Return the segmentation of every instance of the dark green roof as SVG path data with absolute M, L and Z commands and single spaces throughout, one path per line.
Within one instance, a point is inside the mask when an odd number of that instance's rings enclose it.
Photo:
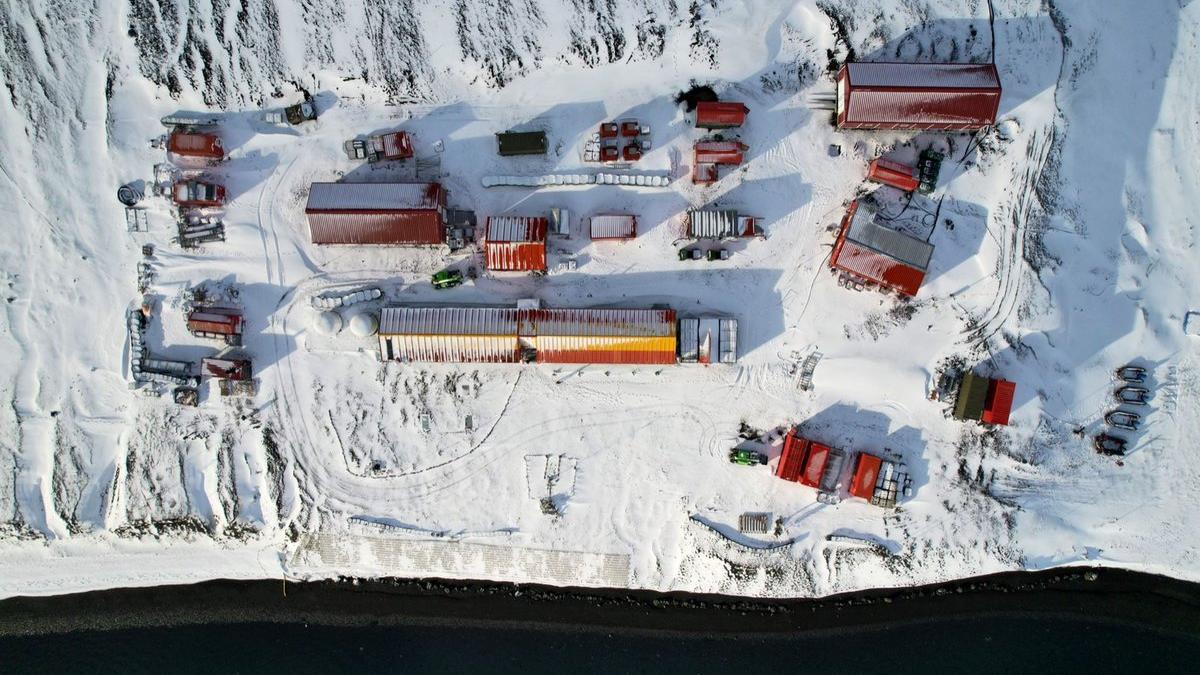
M 955 404 L 953 415 L 956 419 L 967 420 L 980 420 L 985 406 L 990 379 L 968 372 L 963 377 Z
M 505 132 L 496 134 L 498 142 L 498 151 L 501 156 L 540 154 L 546 154 L 548 145 L 545 131 L 531 131 L 529 132 Z

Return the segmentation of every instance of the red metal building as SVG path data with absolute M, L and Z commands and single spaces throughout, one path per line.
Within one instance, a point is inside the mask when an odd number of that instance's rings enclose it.
M 168 140 L 168 153 L 183 157 L 214 160 L 222 160 L 225 156 L 225 152 L 220 138 L 212 134 L 191 132 L 192 133 L 173 130 L 170 134 Z
M 517 362 L 524 360 L 542 363 L 671 364 L 676 362 L 677 328 L 675 311 L 667 309 L 535 309 L 523 310 L 495 307 L 386 307 L 382 309 L 379 333 L 381 355 L 386 361 Z
M 782 453 L 776 468 L 776 475 L 780 478 L 818 489 L 827 491 L 835 487 L 841 467 L 842 453 L 829 446 L 801 438 L 797 434 L 797 430 L 792 428 L 785 439 Z
M 744 159 L 744 153 L 749 147 L 737 141 L 701 141 L 694 144 L 693 169 L 693 183 L 704 184 L 715 182 L 718 176 L 718 165 L 740 165 Z
M 844 129 L 973 130 L 995 124 L 1002 91 L 995 64 L 870 63 L 858 62 L 844 64 L 837 76 L 837 126 Z
M 883 227 L 874 222 L 874 212 L 855 201 L 849 207 L 830 258 L 831 267 L 844 271 L 862 279 L 889 287 L 911 297 L 916 295 L 925 276 L 934 247 L 926 242 L 898 231 Z
M 305 211 L 313 244 L 388 245 L 440 245 L 445 238 L 446 191 L 439 183 L 312 183 Z
M 734 128 L 742 126 L 749 110 L 745 105 L 739 102 L 698 102 L 696 109 L 695 127 L 709 129 Z
M 543 217 L 522 217 L 514 216 L 492 217 L 488 216 L 486 224 L 485 235 L 485 265 L 491 271 L 545 271 L 547 267 L 546 252 L 546 240 L 548 228 L 548 219 Z
M 915 176 L 915 171 L 913 167 L 883 158 L 877 158 L 869 164 L 867 178 L 875 182 L 891 186 L 906 192 L 911 192 L 919 188 L 919 181 Z
M 1010 381 L 993 379 L 989 385 L 986 401 L 981 418 L 982 422 L 990 424 L 1008 425 L 1015 393 L 1015 383 Z
M 849 494 L 870 501 L 874 496 L 883 461 L 880 457 L 860 452 L 857 456 L 849 488 Z

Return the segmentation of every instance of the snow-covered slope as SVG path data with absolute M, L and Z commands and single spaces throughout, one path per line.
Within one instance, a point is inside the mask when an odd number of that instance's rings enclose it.
M 222 576 L 428 575 L 799 596 L 1089 561 L 1198 578 L 1197 343 L 1182 330 L 1196 290 L 1197 10 L 1194 3 L 997 0 L 726 2 L 711 0 L 314 0 L 67 2 L 4 0 L 0 21 L 0 200 L 9 221 L 0 264 L 0 595 L 175 582 Z M 382 288 L 392 302 L 502 303 L 533 296 L 552 306 L 668 304 L 738 316 L 742 357 L 736 367 L 576 368 L 380 364 L 372 342 L 312 331 L 310 296 L 368 286 Z M 413 178 L 442 179 L 454 205 L 486 214 L 636 212 L 642 225 L 636 242 L 591 244 L 582 233 L 553 245 L 551 264 L 573 258 L 578 269 L 542 277 L 487 277 L 448 292 L 430 290 L 427 275 L 457 260 L 440 251 L 317 248 L 309 244 L 301 207 L 312 180 Z M 835 132 L 814 101 L 832 91 L 829 62 L 847 59 L 996 62 L 1005 88 L 999 127 L 977 137 Z M 129 389 L 125 312 L 141 301 L 136 272 L 145 243 L 155 244 L 150 347 L 165 356 L 193 360 L 216 350 L 183 329 L 184 291 L 200 284 L 246 308 L 259 395 L 236 404 L 211 394 L 194 410 Z M 835 225 L 849 200 L 874 189 L 861 182 L 866 161 L 886 150 L 908 160 L 929 144 L 948 152 L 938 193 L 910 206 L 884 188 L 876 196 L 895 225 L 936 244 L 927 282 L 913 303 L 840 287 L 826 265 Z M 127 234 L 115 187 L 150 175 L 160 116 L 182 110 L 220 110 L 231 159 L 213 171 L 230 187 L 226 242 L 179 250 L 165 203 L 151 199 L 149 233 Z M 763 430 L 794 422 L 831 445 L 899 454 L 914 473 L 914 496 L 890 512 L 853 500 L 820 504 L 811 490 L 724 460 L 742 422 Z M 654 147 L 639 168 L 684 177 L 669 188 L 563 187 L 540 190 L 481 187 L 482 176 L 579 171 L 582 139 L 602 120 L 633 116 L 654 127 Z M 694 131 L 672 98 L 694 80 L 750 107 L 747 166 L 702 189 L 685 178 Z M 926 395 L 947 358 L 1018 382 L 1013 425 L 995 431 L 951 421 Z M 768 238 L 737 244 L 729 262 L 678 262 L 679 214 L 711 202 L 762 217 Z M 1133 361 L 1150 367 L 1155 399 L 1121 464 L 1090 450 L 1111 399 L 1113 367 Z M 415 137 L 417 166 L 370 168 L 345 160 L 343 139 L 400 125 Z M 492 133 L 514 127 L 546 128 L 553 150 L 546 159 L 497 159 Z M 316 95 L 322 118 L 296 130 L 265 127 L 254 111 L 296 100 L 302 90 Z M 738 514 L 771 512 L 779 533 L 751 539 L 735 533 Z M 797 361 L 820 352 L 811 392 L 797 387 Z

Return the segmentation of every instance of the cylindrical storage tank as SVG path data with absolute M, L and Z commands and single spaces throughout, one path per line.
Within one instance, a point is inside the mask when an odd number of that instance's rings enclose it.
M 314 327 L 319 333 L 332 336 L 340 332 L 343 327 L 343 320 L 340 314 L 332 310 L 327 310 L 316 315 L 314 322 Z
M 349 322 L 349 327 L 352 333 L 357 337 L 364 338 L 372 336 L 376 334 L 378 329 L 378 319 L 372 312 L 363 312 L 352 316 Z

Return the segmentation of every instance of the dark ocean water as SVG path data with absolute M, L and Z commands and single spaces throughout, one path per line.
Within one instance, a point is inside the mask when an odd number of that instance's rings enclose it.
M 255 623 L 89 631 L 26 637 L 0 637 L 0 673 L 311 673 L 342 672 L 472 673 L 791 673 L 821 671 L 832 673 L 1013 673 L 1050 672 L 1199 673 L 1200 637 L 1083 619 L 1009 614 L 763 637 L 754 635 L 755 625 L 771 620 L 760 616 L 748 620 L 747 634 L 736 637 L 686 636 L 597 630 L 455 627 L 358 627 Z

